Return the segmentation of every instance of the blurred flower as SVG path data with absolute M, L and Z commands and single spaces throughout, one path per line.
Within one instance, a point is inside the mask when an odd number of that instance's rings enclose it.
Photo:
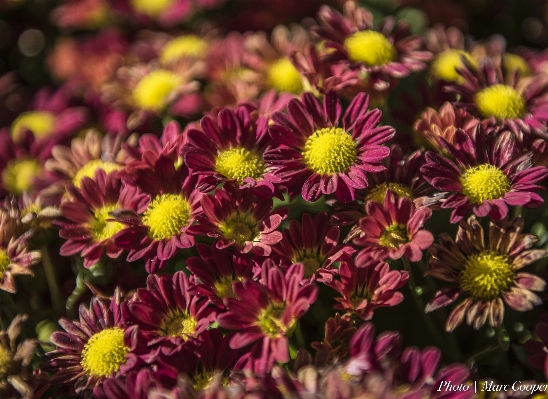
M 339 127 L 342 112 L 341 99 L 333 92 L 328 92 L 324 97 L 322 105 L 311 93 L 304 93 L 301 100 L 294 99 L 289 102 L 288 115 L 278 112 L 273 115 L 273 123 L 269 129 L 272 139 L 279 145 L 265 152 L 265 162 L 275 168 L 272 172 L 273 178 L 286 186 L 291 196 L 301 193 L 306 201 L 316 201 L 324 194 L 335 194 L 340 201 L 347 202 L 354 200 L 357 189 L 366 188 L 370 185 L 365 172 L 379 172 L 386 169 L 380 163 L 389 155 L 389 149 L 382 145 L 394 136 L 395 130 L 388 126 L 378 127 L 382 113 L 377 109 L 368 112 L 369 97 L 364 92 L 355 97 L 342 117 L 342 127 Z
M 347 313 L 342 316 L 338 313 L 333 317 L 329 318 L 325 324 L 325 336 L 323 342 L 314 342 L 310 345 L 318 352 L 324 351 L 328 351 L 329 355 L 329 360 L 334 361 L 338 359 L 343 359 L 348 356 L 350 348 L 350 340 L 357 330 L 351 317 L 351 313 Z
M 488 216 L 497 220 L 504 218 L 508 213 L 508 205 L 517 206 L 539 207 L 543 202 L 542 196 L 534 192 L 544 188 L 536 184 L 542 181 L 548 174 L 548 169 L 543 166 L 533 166 L 531 151 L 521 155 L 515 137 L 508 131 L 500 133 L 495 137 L 491 136 L 481 128 L 472 136 L 459 128 L 454 137 L 454 144 L 451 145 L 445 141 L 440 141 L 444 147 L 456 160 L 457 164 L 445 157 L 433 152 L 426 152 L 426 164 L 420 168 L 424 178 L 436 189 L 452 193 L 442 204 L 442 208 L 454 208 L 450 221 L 455 223 L 463 219 L 472 208 L 478 217 Z
M 530 273 L 518 272 L 518 270 L 545 256 L 546 251 L 538 249 L 530 249 L 537 239 L 533 234 L 523 234 L 524 222 L 521 217 L 510 220 L 490 221 L 488 243 L 485 243 L 484 230 L 474 215 L 466 222 L 461 220 L 455 242 L 445 233 L 440 235 L 440 244 L 434 244 L 430 250 L 432 256 L 429 263 L 431 269 L 425 274 L 449 283 L 451 285 L 437 292 L 434 297 L 426 306 L 426 313 L 454 303 L 463 293 L 466 298 L 453 309 L 446 322 L 446 331 L 452 331 L 465 320 L 477 330 L 488 320 L 491 327 L 501 327 L 504 315 L 504 303 L 518 311 L 527 311 L 542 303 L 542 299 L 531 291 L 543 291 L 546 285 L 543 279 Z
M 353 241 L 355 245 L 364 247 L 362 254 L 373 259 L 382 261 L 388 258 L 395 260 L 405 256 L 412 262 L 416 262 L 422 259 L 422 251 L 429 248 L 435 239 L 429 230 L 423 228 L 427 220 L 431 217 L 432 211 L 425 207 L 416 209 L 411 199 L 407 197 L 399 197 L 390 190 L 387 190 L 383 204 L 373 201 L 367 202 L 366 207 L 367 216 L 361 219 L 359 223 L 361 235 Z
M 101 27 L 107 23 L 111 18 L 113 10 L 109 1 L 101 0 L 73 0 L 71 1 L 65 0 L 51 12 L 50 16 L 53 23 L 58 27 L 64 29 L 96 29 Z
M 548 378 L 548 337 L 548 314 L 543 314 L 540 319 L 535 328 L 536 336 L 541 340 L 531 339 L 524 344 L 525 349 L 531 353 L 527 360 L 531 366 L 539 369 L 543 369 L 545 378 Z

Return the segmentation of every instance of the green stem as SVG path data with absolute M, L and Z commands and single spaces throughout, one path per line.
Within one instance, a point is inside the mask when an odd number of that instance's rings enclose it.
M 522 206 L 518 206 L 516 207 L 515 207 L 513 215 L 514 219 L 515 218 L 519 216 L 521 216 L 523 208 Z
M 74 319 L 75 315 L 74 310 L 74 306 L 86 291 L 87 287 L 84 281 L 84 272 L 80 271 L 76 278 L 76 285 L 74 289 L 69 297 L 66 302 L 66 308 L 69 318 Z
M 413 295 L 416 296 L 416 286 L 411 268 L 411 266 L 409 261 L 406 256 L 402 256 L 402 262 L 405 269 L 409 274 L 409 280 L 408 278 L 409 285 L 412 291 L 413 291 Z
M 40 248 L 42 255 L 42 263 L 44 270 L 52 302 L 52 306 L 56 317 L 62 316 L 63 311 L 63 306 L 62 301 L 59 295 L 59 288 L 57 280 L 53 266 L 50 259 L 49 254 L 47 247 L 44 245 Z

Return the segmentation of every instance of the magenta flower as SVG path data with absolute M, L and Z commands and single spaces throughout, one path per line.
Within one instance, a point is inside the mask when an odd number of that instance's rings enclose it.
M 408 272 L 391 270 L 387 263 L 377 261 L 361 262 L 357 265 L 349 256 L 343 256 L 339 268 L 338 278 L 326 284 L 337 291 L 342 297 L 335 298 L 339 303 L 333 308 L 350 312 L 362 320 L 371 320 L 374 310 L 381 307 L 394 307 L 403 301 L 403 295 L 397 291 L 405 285 L 409 277 Z
M 273 203 L 272 198 L 266 199 L 256 197 L 250 189 L 237 190 L 228 186 L 221 190 L 217 190 L 214 196 L 204 195 L 201 200 L 203 215 L 198 217 L 198 225 L 190 228 L 189 232 L 195 235 L 207 235 L 216 239 L 215 245 L 219 250 L 233 245 L 237 250 L 243 253 L 252 252 L 257 255 L 268 256 L 272 251 L 271 246 L 279 242 L 282 238 L 282 233 L 277 230 L 282 222 L 287 218 L 289 211 L 286 207 L 272 211 Z
M 287 114 L 277 112 L 273 116 L 273 123 L 270 127 L 270 134 L 278 146 L 267 151 L 264 157 L 268 165 L 274 167 L 271 180 L 286 186 L 290 195 L 301 194 L 306 201 L 316 201 L 324 194 L 335 194 L 340 201 L 349 202 L 355 199 L 357 189 L 366 188 L 370 185 L 365 172 L 379 172 L 386 169 L 381 163 L 389 154 L 389 149 L 381 144 L 391 139 L 395 134 L 394 129 L 388 126 L 379 127 L 381 112 L 377 109 L 368 112 L 369 98 L 364 92 L 357 95 L 351 103 L 341 119 L 342 109 L 340 98 L 333 92 L 328 92 L 324 97 L 322 105 L 310 92 L 303 94 L 301 100 L 294 99 L 289 102 Z
M 544 370 L 545 378 L 548 378 L 548 314 L 543 314 L 535 328 L 535 332 L 540 341 L 533 339 L 528 340 L 524 345 L 525 349 L 531 353 L 527 360 L 529 364 L 533 367 Z
M 302 284 L 304 273 L 302 264 L 294 264 L 285 272 L 270 260 L 266 260 L 262 266 L 260 282 L 247 279 L 233 285 L 236 298 L 228 298 L 224 300 L 228 311 L 218 316 L 217 321 L 221 327 L 231 330 L 238 330 L 229 342 L 232 348 L 242 348 L 252 344 L 246 363 L 246 367 L 250 368 L 259 375 L 269 372 L 272 368 L 275 362 L 286 363 L 290 360 L 289 353 L 288 335 L 298 319 L 304 315 L 317 296 L 317 287 L 310 283 Z
M 454 208 L 450 221 L 454 223 L 462 220 L 472 208 L 476 216 L 483 217 L 488 215 L 495 220 L 500 220 L 508 215 L 508 205 L 536 207 L 543 203 L 542 197 L 534 191 L 544 189 L 538 185 L 548 174 L 548 169 L 543 166 L 533 167 L 532 153 L 521 154 L 514 136 L 508 131 L 498 134 L 496 138 L 488 135 L 484 130 L 480 129 L 472 136 L 460 129 L 455 133 L 454 146 L 441 139 L 444 147 L 456 160 L 457 164 L 445 157 L 432 152 L 427 152 L 425 165 L 421 168 L 424 178 L 436 189 L 451 193 L 442 204 L 442 208 Z
M 446 331 L 452 331 L 465 320 L 477 330 L 487 322 L 493 327 L 501 327 L 504 316 L 504 303 L 518 311 L 527 311 L 542 303 L 541 298 L 531 291 L 542 292 L 547 284 L 542 278 L 519 270 L 545 256 L 546 251 L 538 249 L 530 249 L 537 240 L 533 234 L 523 234 L 524 220 L 520 217 L 511 220 L 491 221 L 489 225 L 489 237 L 486 244 L 483 229 L 475 216 L 471 216 L 466 223 L 461 220 L 455 242 L 445 233 L 440 235 L 440 244 L 434 244 L 430 250 L 432 256 L 429 263 L 431 269 L 425 274 L 446 282 L 451 285 L 438 291 L 426 307 L 425 311 L 429 312 L 454 303 L 460 296 L 465 296 L 464 300 L 453 309 L 446 322 Z
M 406 197 L 398 197 L 389 189 L 386 194 L 382 205 L 375 201 L 369 201 L 366 205 L 367 216 L 361 219 L 359 223 L 362 235 L 354 240 L 355 244 L 365 248 L 360 252 L 371 258 L 381 261 L 390 258 L 395 260 L 405 256 L 412 262 L 416 262 L 422 259 L 422 251 L 430 247 L 434 240 L 433 235 L 427 230 L 423 228 L 426 221 L 431 217 L 432 211 L 428 208 L 415 209 L 412 200 Z

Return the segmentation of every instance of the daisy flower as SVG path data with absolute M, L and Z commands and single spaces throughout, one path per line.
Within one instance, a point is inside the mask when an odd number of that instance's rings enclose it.
M 538 249 L 530 249 L 537 240 L 534 235 L 522 233 L 525 221 L 520 217 L 511 220 L 489 221 L 489 236 L 487 242 L 484 236 L 484 230 L 474 215 L 470 217 L 467 222 L 461 220 L 455 242 L 445 233 L 440 235 L 440 244 L 434 244 L 430 250 L 432 256 L 429 263 L 431 269 L 425 274 L 451 284 L 438 292 L 426 306 L 425 311 L 429 312 L 454 303 L 461 295 L 465 299 L 451 311 L 446 323 L 446 331 L 452 331 L 465 320 L 477 330 L 487 322 L 493 327 L 501 327 L 504 316 L 504 304 L 518 311 L 527 311 L 542 303 L 542 299 L 531 291 L 542 292 L 547 284 L 539 277 L 519 270 L 545 256 L 546 251 Z
M 79 310 L 79 321 L 71 321 L 65 318 L 60 319 L 59 323 L 65 331 L 57 331 L 52 333 L 50 340 L 58 348 L 45 354 L 42 369 L 52 373 L 51 384 L 59 386 L 58 392 L 92 399 L 94 388 L 100 385 L 108 378 L 117 378 L 125 373 L 125 365 L 132 347 L 136 346 L 134 329 L 126 329 L 121 318 L 121 293 L 117 290 L 110 301 L 93 296 L 88 309 L 82 304 Z
M 539 340 L 531 339 L 524 344 L 525 349 L 531 353 L 527 360 L 531 366 L 544 371 L 545 378 L 548 378 L 548 360 L 547 356 L 548 334 L 548 314 L 543 314 L 540 319 L 535 328 L 535 333 Z
M 333 92 L 327 92 L 321 104 L 311 93 L 304 93 L 301 100 L 294 99 L 289 102 L 288 113 L 273 113 L 273 123 L 269 128 L 271 137 L 279 145 L 264 153 L 266 164 L 273 167 L 271 179 L 285 185 L 292 196 L 300 193 L 306 201 L 316 201 L 324 194 L 335 194 L 340 201 L 349 202 L 355 199 L 357 189 L 366 188 L 370 185 L 365 172 L 379 172 L 386 169 L 381 163 L 389 154 L 389 148 L 382 145 L 396 134 L 394 129 L 388 126 L 378 126 L 382 114 L 378 109 L 367 111 L 369 104 L 369 98 L 365 93 L 361 93 L 353 99 L 341 119 L 342 109 L 340 98 Z
M 430 247 L 434 240 L 433 235 L 427 230 L 423 228 L 427 220 L 431 217 L 432 211 L 425 207 L 416 209 L 411 199 L 404 197 L 399 197 L 390 190 L 386 192 L 383 204 L 370 200 L 366 205 L 367 216 L 361 219 L 359 223 L 361 234 L 353 243 L 364 248 L 361 252 L 374 259 L 382 261 L 388 258 L 396 260 L 404 256 L 412 262 L 416 262 L 422 259 L 422 251 Z
M 508 205 L 535 207 L 543 203 L 542 197 L 535 192 L 543 188 L 538 185 L 548 174 L 548 169 L 543 166 L 533 166 L 532 155 L 531 151 L 521 155 L 515 138 L 510 131 L 501 132 L 495 137 L 488 135 L 485 130 L 479 128 L 473 136 L 460 129 L 455 134 L 453 146 L 442 140 L 445 150 L 453 156 L 457 163 L 441 155 L 431 152 L 426 152 L 426 163 L 421 168 L 424 178 L 438 190 L 451 193 L 443 202 L 442 208 L 454 208 L 450 221 L 455 223 L 463 219 L 472 208 L 478 217 L 489 216 L 497 221 L 508 215 Z

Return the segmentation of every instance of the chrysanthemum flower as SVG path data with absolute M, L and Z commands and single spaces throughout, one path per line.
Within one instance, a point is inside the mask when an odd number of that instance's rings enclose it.
M 531 366 L 544 371 L 545 378 L 548 378 L 548 314 L 543 314 L 540 318 L 539 322 L 536 324 L 535 331 L 536 335 L 540 341 L 533 339 L 528 340 L 524 345 L 525 349 L 531 353 L 527 360 Z
M 288 104 L 288 114 L 278 113 L 273 114 L 273 123 L 270 127 L 270 134 L 278 146 L 267 151 L 264 157 L 268 165 L 273 166 L 272 177 L 287 187 L 290 195 L 301 194 L 306 201 L 316 201 L 324 194 L 335 194 L 340 201 L 349 202 L 355 199 L 357 189 L 367 188 L 369 183 L 365 172 L 378 172 L 386 169 L 380 162 L 389 155 L 389 149 L 381 144 L 391 139 L 395 133 L 394 129 L 388 126 L 378 127 L 382 113 L 377 109 L 368 112 L 369 98 L 365 93 L 360 93 L 350 104 L 341 119 L 342 109 L 339 97 L 333 92 L 329 92 L 324 96 L 323 105 L 310 93 L 302 94 L 302 100 L 293 99 Z
M 261 130 L 262 136 L 258 135 L 257 126 L 250 114 L 248 107 L 242 106 L 233 111 L 225 108 L 219 112 L 217 123 L 206 115 L 200 122 L 201 130 L 192 129 L 188 130 L 188 143 L 182 148 L 185 163 L 193 170 L 193 174 L 200 176 L 200 182 L 198 187 L 203 193 L 214 189 L 221 183 L 226 182 L 237 185 L 241 188 L 252 188 L 255 193 L 265 197 L 271 197 L 275 190 L 274 185 L 267 177 L 268 169 L 264 159 L 264 154 L 271 141 L 266 129 Z
M 138 326 L 138 339 L 147 349 L 139 356 L 147 363 L 157 363 L 156 355 L 160 352 L 166 354 L 196 337 L 202 332 L 206 330 L 214 320 L 216 315 L 215 309 L 204 296 L 190 293 L 191 283 L 184 272 L 179 271 L 172 276 L 165 274 L 161 276 L 152 275 L 148 276 L 146 288 L 140 288 L 132 300 L 127 303 L 130 315 L 124 316 L 125 321 Z
M 231 248 L 218 249 L 217 247 L 203 244 L 197 244 L 196 248 L 200 256 L 198 257 L 191 257 L 186 260 L 186 265 L 188 269 L 193 275 L 196 280 L 196 284 L 191 287 L 191 291 L 208 297 L 210 302 L 220 308 L 224 308 L 223 300 L 230 297 L 234 297 L 233 283 L 235 282 L 253 278 L 256 270 L 255 264 L 251 259 L 250 254 L 243 254 Z
M 472 208 L 478 217 L 488 216 L 497 220 L 504 218 L 508 213 L 508 205 L 533 207 L 542 205 L 543 198 L 535 192 L 543 188 L 537 184 L 548 175 L 548 169 L 543 166 L 533 166 L 532 158 L 533 154 L 529 152 L 521 155 L 515 138 L 510 131 L 501 132 L 497 137 L 489 136 L 483 129 L 480 129 L 472 136 L 461 130 L 456 131 L 453 146 L 442 140 L 443 147 L 456 159 L 457 164 L 445 157 L 433 152 L 426 152 L 426 164 L 420 168 L 424 178 L 436 189 L 451 193 L 442 204 L 442 208 L 454 208 L 450 218 L 452 224 L 463 219 Z
M 108 1 L 102 0 L 79 0 L 77 1 L 64 1 L 51 12 L 51 20 L 56 26 L 62 29 L 96 29 L 106 24 L 112 16 L 113 12 L 112 6 Z
M 462 295 L 466 298 L 454 308 L 447 320 L 446 331 L 452 331 L 465 320 L 477 330 L 488 320 L 491 327 L 498 327 L 502 325 L 504 314 L 504 303 L 514 309 L 520 311 L 526 311 L 541 303 L 542 299 L 531 291 L 543 291 L 546 285 L 545 281 L 536 275 L 517 271 L 545 256 L 546 251 L 538 249 L 529 249 L 538 240 L 534 235 L 522 233 L 524 225 L 523 219 L 519 217 L 511 220 L 490 221 L 488 240 L 486 244 L 483 228 L 473 215 L 465 222 L 461 220 L 455 242 L 446 233 L 440 235 L 440 245 L 434 244 L 430 250 L 432 256 L 429 262 L 431 269 L 425 274 L 447 282 L 452 285 L 437 292 L 434 297 L 427 305 L 425 311 L 429 312 L 453 303 Z
M 386 90 L 390 85 L 390 77 L 401 78 L 415 71 L 426 69 L 426 64 L 431 58 L 431 53 L 427 51 L 422 51 L 423 41 L 422 37 L 411 35 L 408 24 L 404 21 L 395 21 L 393 17 L 387 17 L 381 21 L 377 31 L 373 29 L 373 16 L 368 10 L 361 8 L 353 1 L 347 1 L 344 5 L 344 16 L 326 5 L 321 8 L 318 17 L 320 21 L 320 26 L 314 30 L 320 37 L 326 40 L 325 46 L 335 50 L 327 56 L 328 60 L 349 62 L 352 66 L 363 70 L 370 74 L 369 78 L 373 87 L 377 90 Z
M 397 291 L 405 285 L 409 277 L 408 271 L 401 271 L 391 270 L 387 263 L 376 261 L 371 261 L 364 264 L 356 264 L 350 257 L 344 256 L 340 264 L 339 269 L 338 278 L 334 278 L 333 281 L 325 283 L 343 296 L 335 298 L 339 303 L 333 307 L 336 309 L 347 311 L 363 320 L 370 320 L 373 316 L 374 310 L 381 307 L 392 307 L 397 305 L 403 301 L 403 295 Z
M 198 225 L 191 227 L 189 231 L 195 235 L 207 235 L 216 239 L 215 246 L 220 249 L 233 246 L 242 253 L 252 252 L 257 255 L 268 256 L 272 251 L 271 246 L 279 242 L 282 238 L 282 233 L 277 230 L 280 225 L 290 212 L 287 208 L 282 208 L 272 211 L 273 203 L 272 198 L 257 198 L 251 190 L 238 190 L 227 187 L 216 191 L 214 196 L 204 195 L 201 201 L 203 215 L 198 217 Z
M 147 194 L 149 200 L 143 213 L 137 208 L 113 211 L 112 215 L 121 223 L 127 223 L 129 227 L 118 232 L 114 237 L 115 246 L 130 250 L 126 259 L 131 262 L 144 257 L 147 273 L 157 273 L 166 266 L 168 260 L 174 257 L 179 249 L 192 247 L 194 243 L 194 238 L 188 230 L 201 212 L 200 200 L 201 194 L 195 188 L 197 180 L 191 176 L 189 169 L 183 164 L 177 169 L 171 159 L 162 155 L 153 161 L 154 166 L 147 169 L 142 169 L 136 178 L 135 183 L 139 189 L 140 193 Z
M 467 134 L 471 135 L 475 134 L 475 130 L 480 121 L 475 117 L 471 115 L 463 109 L 455 108 L 450 102 L 445 102 L 438 111 L 432 108 L 428 108 L 422 113 L 421 118 L 416 121 L 414 125 L 414 130 L 424 138 L 431 148 L 440 153 L 447 153 L 440 139 L 442 139 L 451 145 L 455 145 L 455 135 L 458 129 L 464 130 Z
M 464 79 L 462 84 L 455 82 L 446 88 L 460 95 L 460 101 L 456 102 L 455 106 L 464 108 L 469 112 L 486 120 L 493 126 L 502 126 L 508 128 L 518 137 L 525 133 L 532 133 L 547 139 L 546 127 L 548 120 L 546 113 L 548 106 L 546 99 L 546 93 L 548 93 L 548 79 L 540 76 L 534 76 L 522 78 L 516 73 L 509 76 L 504 76 L 500 66 L 489 59 L 485 59 L 482 63 L 480 69 L 475 69 L 465 62 L 465 67 L 458 70 Z
M 302 264 L 294 264 L 285 272 L 270 260 L 266 260 L 262 265 L 261 276 L 261 283 L 251 280 L 245 280 L 233 285 L 236 298 L 226 298 L 225 303 L 228 311 L 218 316 L 217 321 L 221 327 L 231 330 L 237 330 L 230 342 L 231 348 L 242 348 L 252 344 L 247 362 L 247 366 L 260 375 L 270 371 L 275 362 L 286 363 L 290 360 L 289 355 L 289 347 L 287 335 L 300 317 L 306 312 L 317 296 L 317 287 L 311 283 L 302 284 L 304 273 Z
M 304 274 L 305 278 L 317 279 L 321 281 L 325 279 L 329 280 L 333 277 L 329 270 L 331 265 L 338 260 L 343 253 L 352 254 L 356 251 L 349 246 L 339 245 L 340 234 L 340 230 L 338 226 L 328 226 L 328 215 L 322 212 L 313 217 L 307 213 L 303 214 L 302 219 L 302 224 L 294 219 L 290 221 L 289 229 L 282 230 L 283 239 L 277 244 L 273 248 L 283 265 L 288 266 L 297 263 L 302 263 L 304 267 Z
M 38 342 L 36 339 L 25 339 L 20 344 L 16 344 L 24 324 L 28 317 L 25 315 L 18 314 L 11 322 L 6 331 L 0 331 L 0 394 L 6 398 L 15 398 L 32 399 L 36 393 L 36 397 L 40 397 L 39 390 L 35 390 L 36 382 L 34 376 L 28 373 L 27 369 L 33 358 Z
M 52 333 L 50 340 L 58 349 L 49 352 L 44 355 L 45 364 L 41 367 L 45 371 L 54 373 L 51 377 L 51 383 L 59 387 L 59 392 L 88 398 L 92 398 L 92 390 L 108 378 L 115 378 L 125 373 L 124 366 L 127 361 L 127 356 L 135 345 L 134 329 L 125 329 L 121 316 L 121 294 L 117 290 L 110 302 L 93 296 L 88 309 L 82 304 L 79 310 L 79 321 L 71 321 L 65 318 L 60 319 L 59 323 L 66 332 L 60 331 Z
M 7 198 L 0 210 L 0 289 L 12 293 L 16 292 L 14 275 L 32 275 L 33 273 L 30 267 L 41 261 L 41 251 L 29 251 L 30 241 L 33 234 L 33 230 L 24 231 L 19 208 L 14 198 Z
M 106 174 L 104 170 L 97 170 L 94 180 L 86 177 L 81 180 L 80 188 L 67 185 L 68 199 L 61 204 L 60 210 L 64 219 L 57 220 L 56 224 L 61 227 L 59 235 L 67 241 L 61 246 L 60 252 L 61 256 L 70 256 L 80 253 L 83 258 L 84 266 L 88 268 L 96 264 L 101 258 L 104 252 L 109 258 L 118 258 L 123 250 L 115 245 L 112 237 L 126 226 L 110 217 L 110 212 L 120 209 L 137 209 L 139 213 L 144 211 L 148 198 L 142 193 L 138 193 L 134 187 L 127 186 L 123 187 L 121 180 L 116 178 L 114 174 Z
M 356 329 L 350 313 L 346 313 L 342 316 L 338 313 L 336 313 L 335 317 L 329 318 L 325 324 L 325 331 L 324 340 L 321 342 L 314 342 L 310 345 L 317 351 L 327 351 L 329 354 L 329 360 L 346 358 L 349 353 L 350 347 L 350 340 L 355 333 Z
M 360 220 L 359 224 L 361 231 L 361 235 L 353 241 L 357 245 L 365 248 L 361 251 L 368 256 L 377 260 L 383 260 L 390 258 L 395 260 L 405 256 L 412 262 L 416 262 L 422 259 L 422 251 L 430 247 L 434 240 L 433 235 L 427 230 L 423 228 L 426 221 L 431 217 L 432 211 L 425 207 L 416 210 L 412 200 L 406 197 L 399 197 L 389 190 L 386 194 L 382 205 L 375 201 L 369 201 L 366 205 L 367 216 Z

